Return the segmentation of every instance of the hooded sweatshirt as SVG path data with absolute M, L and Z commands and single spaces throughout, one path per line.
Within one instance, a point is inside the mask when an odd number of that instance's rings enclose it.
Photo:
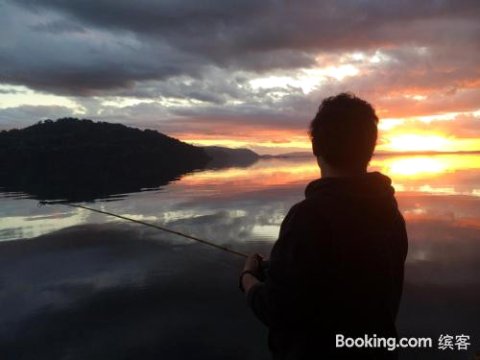
M 407 237 L 404 220 L 398 209 L 390 179 L 377 171 L 347 178 L 321 178 L 310 183 L 305 190 L 305 199 L 291 208 L 281 225 L 279 237 L 273 247 L 264 282 L 259 283 L 250 289 L 247 295 L 247 302 L 255 314 L 269 329 L 269 346 L 274 359 L 385 359 L 396 358 L 396 352 L 383 348 L 356 348 L 336 347 L 337 338 L 377 337 L 392 338 L 397 337 L 395 322 L 402 292 L 405 260 L 407 252 Z

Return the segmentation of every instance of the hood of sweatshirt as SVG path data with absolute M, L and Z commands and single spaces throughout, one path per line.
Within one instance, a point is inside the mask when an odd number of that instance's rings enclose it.
M 308 184 L 305 190 L 305 197 L 308 198 L 314 197 L 318 195 L 324 195 L 328 194 L 338 197 L 360 197 L 389 198 L 393 199 L 394 189 L 391 184 L 391 179 L 379 172 L 369 172 L 357 176 L 345 177 L 328 177 L 315 180 Z

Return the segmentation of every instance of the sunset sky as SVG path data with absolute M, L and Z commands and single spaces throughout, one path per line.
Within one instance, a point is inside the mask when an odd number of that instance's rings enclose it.
M 209 1 L 187 0 L 68 0 L 0 0 L 0 129 L 21 128 L 42 119 L 72 116 L 101 121 L 118 122 L 142 128 L 152 128 L 195 144 L 248 147 L 260 153 L 278 153 L 309 150 L 307 128 L 322 98 L 344 91 L 350 91 L 372 102 L 381 118 L 378 151 L 436 150 L 441 151 L 480 150 L 480 0 L 384 1 L 355 0 L 347 1 L 215 0 Z

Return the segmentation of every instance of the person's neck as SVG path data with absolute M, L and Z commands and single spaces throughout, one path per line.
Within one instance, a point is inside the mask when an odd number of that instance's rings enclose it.
M 332 167 L 327 164 L 320 164 L 320 170 L 321 178 L 333 178 L 348 177 L 352 177 L 362 175 L 366 173 L 367 169 L 366 168 L 354 169 L 340 169 Z

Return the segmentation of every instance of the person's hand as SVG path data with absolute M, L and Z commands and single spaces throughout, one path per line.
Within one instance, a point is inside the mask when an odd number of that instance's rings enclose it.
M 263 259 L 263 258 L 260 254 L 256 253 L 249 255 L 246 260 L 244 266 L 243 271 L 250 271 L 254 273 L 255 274 L 260 274 L 261 272 L 261 263 Z
M 241 290 L 247 294 L 252 287 L 256 284 L 260 282 L 259 278 L 261 277 L 261 271 L 262 273 L 261 265 L 263 258 L 260 254 L 255 253 L 248 256 L 245 262 L 243 270 L 240 276 L 240 281 L 239 286 Z

